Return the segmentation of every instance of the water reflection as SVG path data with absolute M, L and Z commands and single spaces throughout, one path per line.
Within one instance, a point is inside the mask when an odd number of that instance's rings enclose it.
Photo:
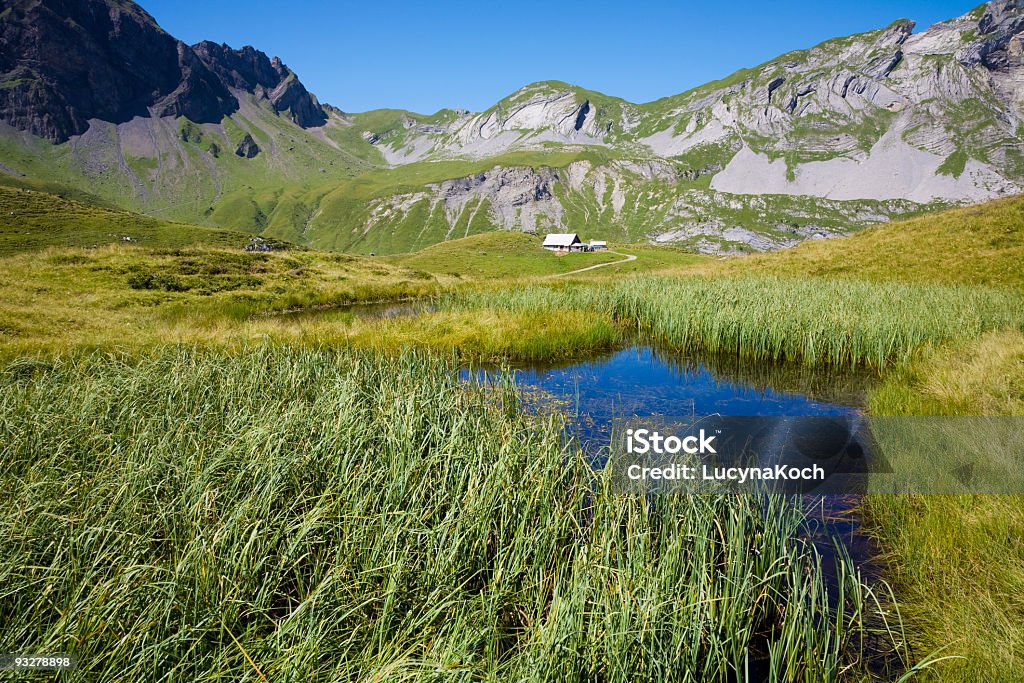
M 756 366 L 718 359 L 698 358 L 663 352 L 648 346 L 635 346 L 584 361 L 555 365 L 522 365 L 507 368 L 526 395 L 528 403 L 541 411 L 558 409 L 576 418 L 569 427 L 588 449 L 608 444 L 613 418 L 636 416 L 735 415 L 752 416 L 832 416 L 853 415 L 860 412 L 871 377 L 864 374 L 823 372 L 806 368 L 766 364 Z M 463 378 L 488 383 L 496 381 L 506 372 L 498 367 L 465 369 Z
M 686 356 L 646 346 L 636 346 L 571 363 L 468 368 L 462 371 L 463 380 L 490 384 L 500 382 L 511 372 L 530 410 L 543 414 L 558 410 L 569 416 L 567 437 L 576 439 L 600 466 L 611 439 L 614 418 L 633 417 L 706 415 L 749 416 L 841 416 L 855 419 L 862 413 L 868 391 L 877 376 L 869 372 L 826 371 L 801 366 L 742 362 L 732 359 Z M 876 548 L 861 526 L 860 495 L 832 495 L 828 496 L 804 496 L 800 501 L 809 511 L 804 535 L 820 550 L 830 580 L 836 580 L 837 547 L 848 553 L 865 575 L 877 575 Z

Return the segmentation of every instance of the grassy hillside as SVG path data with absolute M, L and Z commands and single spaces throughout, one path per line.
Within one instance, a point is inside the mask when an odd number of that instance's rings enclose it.
M 605 252 L 565 254 L 560 256 L 541 247 L 542 239 L 525 233 L 500 231 L 486 233 L 433 245 L 413 254 L 389 257 L 389 261 L 428 272 L 476 278 L 494 278 L 543 276 L 563 273 L 597 264 L 621 260 L 622 256 Z
M 341 146 L 327 135 L 335 129 L 342 130 L 346 125 L 335 115 L 322 131 L 304 130 L 255 101 L 244 100 L 239 111 L 215 124 L 197 124 L 182 118 L 142 118 L 120 125 L 96 122 L 83 139 L 56 145 L 6 128 L 0 136 L 0 158 L 6 168 L 21 176 L 84 190 L 115 206 L 169 220 L 212 224 L 259 233 L 264 227 L 257 222 L 227 221 L 216 223 L 210 218 L 222 203 L 237 201 L 237 196 L 302 187 L 314 187 L 346 179 L 373 167 L 373 163 Z M 242 158 L 234 153 L 238 143 L 249 134 L 261 149 L 255 158 Z
M 120 210 L 117 205 L 92 193 L 67 185 L 56 182 L 41 180 L 24 176 L 17 176 L 0 173 L 0 187 L 16 189 L 29 190 L 46 193 L 60 197 L 73 200 L 96 207 L 114 210 Z
M 417 163 L 390 169 L 374 169 L 347 180 L 307 192 L 304 202 L 311 212 L 309 221 L 304 223 L 286 220 L 268 228 L 266 234 L 307 244 L 316 248 L 361 253 L 396 254 L 412 252 L 447 240 L 493 231 L 495 227 L 486 203 L 472 202 L 453 225 L 445 214 L 443 202 L 437 201 L 430 186 L 448 180 L 473 176 L 497 167 L 540 167 L 563 168 L 573 162 L 583 160 L 599 163 L 612 158 L 605 150 L 594 149 L 579 151 L 534 152 L 515 152 L 484 160 L 459 160 Z M 397 202 L 402 208 L 393 208 L 395 196 L 407 196 L 410 200 Z
M 841 277 L 882 281 L 922 281 L 1020 287 L 1024 286 L 1024 194 L 976 206 L 952 210 L 867 229 L 845 239 L 809 242 L 787 251 L 755 256 L 715 266 L 715 272 L 764 272 L 789 276 Z
M 361 137 L 368 130 L 390 131 L 402 136 L 404 112 L 388 110 L 346 117 L 334 114 L 326 127 L 316 132 L 298 129 L 251 102 L 243 110 L 217 124 L 195 124 L 184 119 L 142 119 L 119 126 L 98 123 L 84 142 L 57 145 L 10 131 L 0 136 L 0 161 L 16 175 L 0 176 L 0 183 L 27 186 L 166 219 L 243 231 L 326 250 L 383 254 L 405 253 L 447 240 L 505 228 L 494 220 L 488 200 L 472 197 L 458 216 L 449 215 L 432 186 L 447 180 L 464 179 L 502 167 L 544 168 L 558 176 L 549 188 L 561 206 L 561 226 L 547 219 L 535 229 L 589 230 L 598 237 L 623 242 L 644 242 L 650 235 L 680 226 L 711 225 L 710 234 L 677 235 L 681 247 L 724 245 L 727 249 L 745 249 L 743 242 L 724 240 L 719 233 L 728 226 L 739 226 L 778 242 L 792 240 L 798 229 L 812 224 L 815 230 L 844 231 L 867 216 L 905 215 L 922 208 L 909 202 L 834 201 L 782 196 L 758 197 L 725 196 L 709 190 L 710 168 L 720 167 L 729 150 L 700 148 L 674 160 L 660 160 L 662 177 L 652 179 L 637 170 L 650 156 L 630 146 L 620 148 L 547 146 L 504 153 L 484 159 L 447 159 L 387 168 L 379 150 Z M 232 151 L 246 133 L 262 148 L 254 159 L 241 159 Z M 577 186 L 570 186 L 568 167 L 577 161 L 599 170 Z M 448 119 L 451 111 L 416 119 L 426 123 Z
M 457 338 L 462 349 L 493 359 L 506 355 L 533 355 L 552 346 L 539 338 L 574 326 L 580 333 L 579 343 L 559 342 L 560 349 L 606 346 L 618 338 L 613 324 L 586 316 L 546 320 L 525 316 L 482 317 L 472 312 L 449 318 L 450 328 L 406 335 L 378 332 L 365 325 L 352 330 L 328 320 L 293 321 L 259 317 L 276 312 L 336 306 L 354 302 L 400 299 L 439 293 L 462 283 L 495 283 L 554 275 L 623 258 L 609 253 L 574 254 L 561 257 L 541 249 L 538 238 L 515 232 L 489 233 L 430 247 L 424 251 L 390 258 L 374 258 L 291 248 L 271 253 L 251 253 L 240 250 L 253 239 L 250 234 L 167 222 L 135 214 L 102 209 L 41 192 L 0 188 L 0 345 L 10 353 L 43 348 L 54 350 L 127 340 L 145 345 L 184 339 L 237 342 L 269 335 L 293 342 L 356 340 L 374 346 L 388 338 L 397 349 L 414 337 L 437 348 Z M 631 246 L 625 253 L 637 254 L 638 260 L 577 275 L 577 279 L 618 278 L 634 272 L 678 267 L 701 258 L 675 249 Z
M 50 247 L 94 247 L 113 243 L 154 248 L 179 248 L 187 246 L 213 246 L 240 249 L 251 243 L 253 235 L 245 233 L 170 222 L 128 212 L 103 208 L 39 191 L 0 186 L 0 257 Z
M 1024 495 L 879 495 L 870 499 L 867 509 L 870 528 L 884 549 L 889 575 L 898 592 L 902 611 L 912 624 L 912 644 L 919 653 L 944 648 L 942 654 L 952 656 L 923 679 L 940 683 L 973 683 L 977 681 L 1017 682 L 1024 667 L 1024 597 Z M 997 331 L 926 353 L 916 362 L 893 371 L 870 396 L 870 411 L 884 415 L 973 415 L 1024 416 L 1024 335 L 1019 328 Z M 1020 444 L 997 444 L 1018 456 L 1021 452 Z
M 531 168 L 556 177 L 549 185 L 562 210 L 559 223 L 547 216 L 535 229 L 542 231 L 580 231 L 596 238 L 637 244 L 672 227 L 711 225 L 713 229 L 675 236 L 677 246 L 691 248 L 718 244 L 727 249 L 751 250 L 744 243 L 722 238 L 715 230 L 737 226 L 781 244 L 799 237 L 800 229 L 846 233 L 866 215 L 910 215 L 923 207 L 906 201 L 837 201 L 788 196 L 744 197 L 720 194 L 709 189 L 710 175 L 703 170 L 708 162 L 701 155 L 665 162 L 659 168 L 663 176 L 652 178 L 643 176 L 643 160 L 600 147 L 587 149 L 516 151 L 483 160 L 454 160 L 414 163 L 391 169 L 373 169 L 339 182 L 236 197 L 229 211 L 226 199 L 210 217 L 217 222 L 242 228 L 257 223 L 265 234 L 318 248 L 361 253 L 393 254 L 413 251 L 448 240 L 498 229 L 487 198 L 470 197 L 459 215 L 450 216 L 436 185 L 450 179 L 467 179 L 500 168 Z M 589 173 L 578 186 L 571 185 L 569 167 L 575 163 Z M 254 203 L 261 206 L 257 213 L 251 208 Z M 262 214 L 266 220 L 250 218 Z
M 430 246 L 417 252 L 386 257 L 389 262 L 432 273 L 486 280 L 509 278 L 518 279 L 561 275 L 598 264 L 616 264 L 578 274 L 574 277 L 597 278 L 621 278 L 627 275 L 660 271 L 707 262 L 710 258 L 672 247 L 658 247 L 645 244 L 609 244 L 611 251 L 559 255 L 543 249 L 541 237 L 513 231 L 495 231 Z M 624 262 L 624 256 L 637 256 L 635 261 Z
M 375 258 L 311 251 L 248 253 L 218 239 L 225 234 L 248 239 L 248 234 L 206 230 L 93 207 L 41 193 L 5 189 L 5 213 L 9 250 L 0 259 L 0 356 L 48 356 L 71 363 L 92 346 L 158 356 L 165 345 L 183 342 L 218 349 L 215 365 L 243 375 L 251 371 L 233 364 L 234 352 L 268 340 L 301 350 L 315 348 L 372 349 L 377 357 L 403 354 L 410 347 L 487 361 L 577 356 L 621 343 L 627 330 L 684 350 L 709 349 L 757 363 L 788 359 L 816 365 L 869 365 L 881 373 L 882 385 L 871 393 L 871 410 L 882 415 L 1019 413 L 1024 402 L 1024 277 L 1021 272 L 1021 197 L 876 228 L 849 239 L 817 242 L 789 252 L 733 259 L 706 259 L 670 249 L 624 245 L 617 250 L 638 255 L 637 261 L 571 278 L 521 284 L 521 277 L 554 274 L 575 265 L 568 258 L 608 259 L 609 253 L 559 258 L 540 250 L 535 239 L 517 232 L 479 235 L 395 257 Z M 1019 498 L 974 497 L 936 500 L 904 497 L 870 501 L 871 526 L 883 545 L 918 660 L 936 651 L 960 657 L 937 664 L 934 681 L 1014 681 L 1022 667 L 1024 559 L 1020 546 Z M 433 311 L 395 320 L 277 313 L 357 302 L 444 294 Z M 123 231 L 150 240 L 142 246 L 42 247 L 100 234 L 117 243 Z M 40 365 L 14 363 L 8 378 L 14 382 Z M 85 380 L 54 384 L 57 397 Z M 154 370 L 148 381 L 163 387 L 169 377 Z M 54 413 L 60 420 L 74 412 L 67 400 Z M 627 275 L 639 270 L 660 272 L 636 278 Z M 33 229 L 49 238 L 35 244 Z M 127 605 L 111 607 L 123 618 Z

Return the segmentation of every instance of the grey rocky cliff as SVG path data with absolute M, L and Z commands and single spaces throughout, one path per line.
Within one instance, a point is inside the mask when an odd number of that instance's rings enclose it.
M 250 46 L 235 50 L 226 45 L 205 41 L 191 47 L 199 59 L 228 86 L 238 91 L 253 93 L 256 97 L 268 100 L 275 112 L 288 114 L 293 122 L 304 128 L 322 126 L 327 120 L 327 113 L 314 96 L 306 89 L 293 72 L 276 57 L 272 59 L 262 52 Z
M 0 23 L 0 121 L 57 143 L 86 130 L 92 118 L 119 123 L 138 116 L 160 115 L 187 116 L 197 122 L 216 121 L 238 106 L 235 99 L 188 47 L 164 32 L 147 13 L 133 3 L 114 0 L 9 0 Z
M 267 99 L 276 112 L 285 112 L 301 127 L 323 126 L 327 119 L 326 112 L 286 66 L 249 47 L 239 50 L 204 42 L 192 48 L 164 32 L 150 15 L 130 0 L 8 0 L 0 17 L 0 121 L 58 144 L 85 132 L 93 119 L 119 125 L 136 117 L 185 117 L 197 123 L 215 123 L 239 109 L 238 94 L 247 93 Z
M 428 186 L 436 200 L 441 203 L 449 223 L 454 225 L 457 218 L 471 202 L 478 205 L 485 199 L 489 207 L 490 217 L 500 229 L 531 231 L 550 230 L 562 225 L 564 210 L 560 202 L 554 195 L 554 186 L 559 180 L 558 171 L 544 167 L 536 170 L 528 167 L 503 168 L 499 166 L 488 171 L 465 178 L 446 181 Z
M 428 158 L 451 158 L 455 157 L 486 158 L 517 148 L 536 149 L 550 144 L 573 145 L 603 145 L 614 124 L 601 108 L 571 86 L 554 83 L 538 83 L 523 88 L 485 112 L 475 114 L 457 109 L 455 117 L 441 125 L 424 125 L 409 119 L 405 125 L 406 132 L 395 141 L 387 141 L 376 131 L 368 131 L 382 142 L 381 150 L 388 162 L 398 165 Z
M 1019 136 L 1024 117 L 1021 106 L 1020 36 L 1024 18 L 1017 1 L 997 3 L 915 34 L 912 22 L 900 21 L 883 30 L 827 42 L 810 50 L 794 52 L 747 73 L 745 78 L 725 88 L 700 90 L 675 98 L 675 106 L 662 115 L 668 126 L 640 140 L 660 156 L 683 156 L 713 145 L 725 150 L 728 161 L 712 183 L 712 189 L 737 194 L 784 194 L 836 199 L 908 199 L 920 203 L 978 201 L 1021 191 L 1023 179 L 1013 158 L 1024 150 L 1024 141 Z
M 439 215 L 447 227 L 447 238 L 460 237 L 453 232 L 457 225 L 470 225 L 479 219 L 485 220 L 497 229 L 531 232 L 549 232 L 563 227 L 565 210 L 555 193 L 555 187 L 560 181 L 559 171 L 551 168 L 511 167 L 497 166 L 487 171 L 469 176 L 427 185 L 424 191 L 391 196 L 371 202 L 364 231 L 380 229 L 382 225 L 404 219 L 417 204 L 424 203 L 428 215 Z

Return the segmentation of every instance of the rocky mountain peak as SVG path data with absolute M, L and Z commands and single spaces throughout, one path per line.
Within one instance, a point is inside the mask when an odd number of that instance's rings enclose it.
M 197 121 L 218 120 L 238 104 L 220 81 L 196 58 L 189 48 L 164 32 L 146 12 L 132 2 L 119 0 L 11 0 L 0 22 L 0 120 L 56 143 L 87 130 L 89 119 L 123 122 L 137 116 L 151 116 L 150 108 L 154 106 L 158 115 L 185 115 Z
M 886 29 L 876 43 L 879 47 L 888 45 L 895 46 L 900 46 L 912 35 L 917 23 L 906 19 L 902 19 L 895 22 Z
M 233 90 L 250 92 L 267 99 L 277 113 L 286 112 L 296 124 L 306 127 L 321 125 L 327 120 L 326 112 L 284 64 L 250 47 L 237 50 L 207 42 L 191 48 L 166 33 L 147 12 L 130 0 L 8 0 L 0 17 L 0 121 L 56 143 L 86 132 L 91 118 L 121 124 L 135 117 L 184 116 L 197 123 L 217 122 L 238 109 L 239 103 Z
M 1001 29 L 1013 30 L 1006 25 L 1020 19 L 1021 4 L 1019 0 L 994 0 L 988 3 L 986 10 L 977 25 L 981 34 L 989 34 Z
M 251 46 L 246 46 L 236 50 L 224 44 L 219 44 L 209 41 L 203 41 L 191 47 L 199 59 L 230 88 L 255 94 L 259 98 L 266 99 L 277 113 L 287 113 L 295 123 L 305 128 L 323 125 L 327 119 L 327 114 L 316 99 L 302 84 L 294 73 L 276 56 L 272 58 Z

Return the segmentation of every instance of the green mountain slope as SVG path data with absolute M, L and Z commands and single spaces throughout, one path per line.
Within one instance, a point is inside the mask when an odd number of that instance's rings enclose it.
M 371 253 L 398 253 L 493 230 L 582 232 L 613 240 L 676 245 L 710 254 L 773 250 L 939 209 L 1012 194 L 1024 189 L 1024 102 L 1016 85 L 1024 78 L 1024 61 L 1018 51 L 1024 31 L 1024 10 L 1015 3 L 995 2 L 916 34 L 908 21 L 796 51 L 690 91 L 641 105 L 554 80 L 530 84 L 479 113 L 447 109 L 428 116 L 394 109 L 351 114 L 318 103 L 286 68 L 256 52 L 203 43 L 191 48 L 224 90 L 217 106 L 234 103 L 223 116 L 198 119 L 158 114 L 99 120 L 61 142 L 33 135 L 17 118 L 0 125 L 0 173 L 15 181 L 53 183 L 98 197 L 101 202 L 164 219 L 235 229 L 321 248 Z M 186 86 L 183 96 L 200 97 Z
M 845 240 L 804 244 L 782 253 L 763 255 L 717 265 L 717 272 L 768 272 L 781 275 L 841 276 L 882 281 L 915 281 L 972 284 L 1006 287 L 1024 287 L 1024 195 L 867 229 Z
M 44 192 L 0 186 L 0 257 L 52 247 L 93 247 L 111 244 L 174 249 L 189 246 L 211 246 L 241 249 L 255 243 L 253 235 L 236 231 L 203 227 L 166 221 L 138 214 L 103 208 Z M 275 245 L 264 240 L 258 240 L 264 244 Z

